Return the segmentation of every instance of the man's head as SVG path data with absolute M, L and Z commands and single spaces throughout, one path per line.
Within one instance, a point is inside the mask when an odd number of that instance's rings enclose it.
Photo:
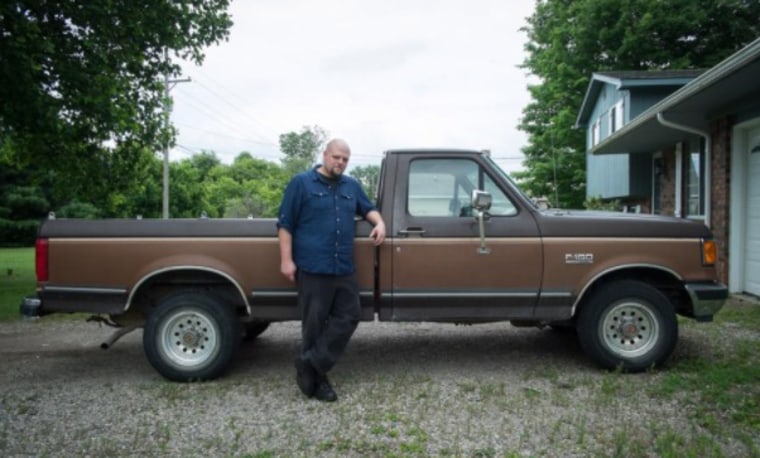
M 343 174 L 347 166 L 351 153 L 350 148 L 346 141 L 336 138 L 328 142 L 323 153 L 322 173 L 331 178 L 338 178 Z

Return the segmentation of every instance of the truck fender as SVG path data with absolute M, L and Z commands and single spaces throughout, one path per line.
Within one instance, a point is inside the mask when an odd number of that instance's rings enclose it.
M 638 270 L 659 271 L 660 273 L 669 275 L 674 281 L 683 282 L 682 278 L 673 270 L 660 265 L 646 264 L 625 264 L 611 267 L 597 273 L 586 282 L 580 292 L 577 296 L 571 308 L 571 316 L 575 317 L 578 311 L 578 307 L 582 302 L 591 288 L 598 284 L 606 278 L 620 274 L 627 270 Z
M 247 315 L 251 316 L 251 307 L 247 297 L 241 285 L 233 278 L 228 274 L 220 270 L 203 266 L 184 265 L 182 266 L 174 266 L 162 268 L 150 272 L 138 280 L 130 291 L 124 310 L 125 313 L 130 309 L 135 295 L 146 282 L 159 275 L 175 271 L 200 271 L 214 274 L 224 278 L 236 288 L 245 306 Z

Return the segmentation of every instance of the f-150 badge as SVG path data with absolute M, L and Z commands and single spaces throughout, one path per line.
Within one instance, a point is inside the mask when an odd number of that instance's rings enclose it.
M 594 257 L 593 253 L 565 253 L 565 264 L 592 264 L 594 261 Z

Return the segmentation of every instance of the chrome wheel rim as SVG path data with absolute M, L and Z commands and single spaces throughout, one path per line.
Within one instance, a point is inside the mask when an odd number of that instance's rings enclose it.
M 212 358 L 218 352 L 219 330 L 215 322 L 205 314 L 194 310 L 183 310 L 170 315 L 161 327 L 159 335 L 161 340 L 160 345 L 162 352 L 171 363 L 178 366 L 186 367 L 201 366 Z
M 602 320 L 600 331 L 602 339 L 608 349 L 620 357 L 633 358 L 646 354 L 655 346 L 659 338 L 660 332 L 659 322 L 648 304 L 631 300 L 626 300 L 617 303 L 610 307 Z

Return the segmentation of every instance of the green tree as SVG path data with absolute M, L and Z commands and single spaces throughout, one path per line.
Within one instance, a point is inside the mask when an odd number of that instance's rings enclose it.
M 740 0 L 713 1 L 708 0 L 538 0 L 535 11 L 523 29 L 529 35 L 525 48 L 528 55 L 522 66 L 539 78 L 539 83 L 529 86 L 532 101 L 525 107 L 519 128 L 529 134 L 528 146 L 523 149 L 525 170 L 514 174 L 525 190 L 535 196 L 547 196 L 558 207 L 581 207 L 585 199 L 585 134 L 573 126 L 592 72 L 616 70 L 655 70 L 711 67 L 760 35 L 760 2 Z
M 210 217 L 218 218 L 225 216 L 225 211 L 228 200 L 243 195 L 243 188 L 242 184 L 234 180 L 229 174 L 229 166 L 223 165 L 213 168 L 204 184 L 204 188 L 203 207 Z
M 351 170 L 351 176 L 358 180 L 370 199 L 373 203 L 377 198 L 380 170 L 380 166 L 376 165 L 370 165 L 366 166 L 358 166 Z
M 137 181 L 138 185 L 130 189 L 130 192 L 123 194 L 123 199 L 129 202 L 129 210 L 120 214 L 108 215 L 113 216 L 129 217 L 158 218 L 162 216 L 163 159 L 154 154 L 146 158 L 145 168 L 140 175 L 141 179 Z
M 285 156 L 282 162 L 285 169 L 290 176 L 307 170 L 316 162 L 318 154 L 324 146 L 327 136 L 326 132 L 320 127 L 315 125 L 311 127 L 307 126 L 303 127 L 300 132 L 290 132 L 280 135 L 279 139 L 280 149 Z
M 232 164 L 228 166 L 220 164 L 212 168 L 202 184 L 204 191 L 204 208 L 211 217 L 241 218 L 250 216 L 257 217 L 268 217 L 275 216 L 288 178 L 282 166 L 272 162 L 256 158 L 247 152 L 242 152 L 235 159 Z
M 120 162 L 133 163 L 141 158 L 146 147 L 153 150 L 172 142 L 174 132 L 165 128 L 163 77 L 179 75 L 180 67 L 170 59 L 177 57 L 201 63 L 204 57 L 203 48 L 227 38 L 232 23 L 227 11 L 229 0 L 185 0 L 83 1 L 55 0 L 45 1 L 11 0 L 0 3 L 0 140 L 2 155 L 22 166 L 32 165 L 54 172 L 56 182 L 83 192 L 77 196 L 85 202 L 102 190 L 89 189 L 87 182 L 112 179 L 114 169 L 101 166 Z
M 194 168 L 199 172 L 201 181 L 206 181 L 213 170 L 221 165 L 221 161 L 213 151 L 202 151 L 201 153 L 192 155 L 189 159 Z
M 225 217 L 268 217 L 275 216 L 289 176 L 284 167 L 270 161 L 254 158 L 249 153 L 241 153 L 232 164 L 230 173 L 242 186 L 242 194 L 235 197 L 236 201 L 231 205 L 229 200 L 225 213 Z
M 36 186 L 21 186 L 13 184 L 5 184 L 0 187 L 0 246 L 27 246 L 34 243 L 39 223 L 48 210 L 49 204 L 41 189 Z
M 201 182 L 201 171 L 197 169 L 191 159 L 184 159 L 178 162 L 172 162 L 169 169 L 170 177 L 170 216 L 178 218 L 198 218 L 205 210 L 203 207 L 203 196 Z

